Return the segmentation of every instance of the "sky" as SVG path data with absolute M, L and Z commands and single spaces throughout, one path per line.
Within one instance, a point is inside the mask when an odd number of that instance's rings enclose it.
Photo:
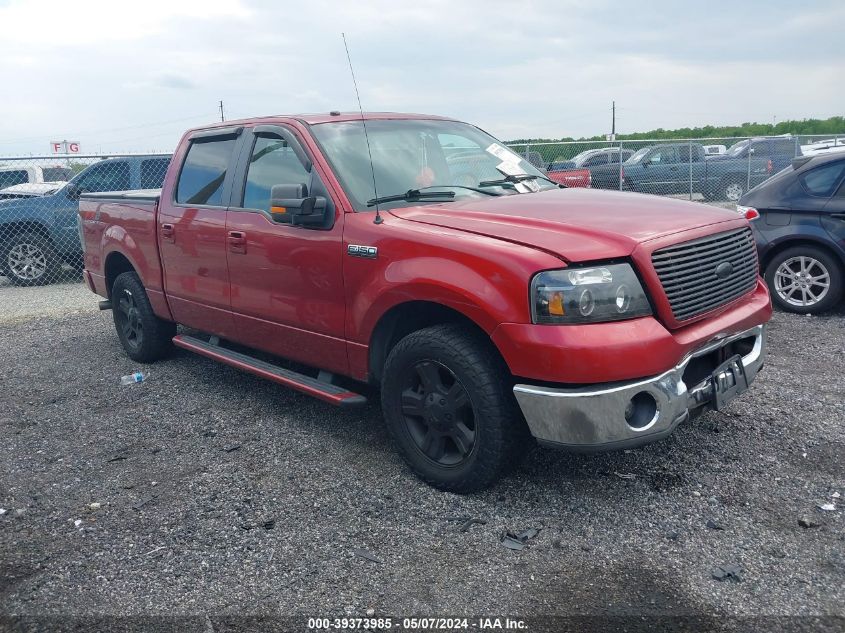
M 473 123 L 500 138 L 586 136 L 610 132 L 610 101 L 616 100 L 618 133 L 702 125 L 828 117 L 845 113 L 845 1 L 763 0 L 688 2 L 573 0 L 522 2 L 515 0 L 351 0 L 260 1 L 254 0 L 147 0 L 132 2 L 105 0 L 0 0 L 0 156 L 49 153 L 51 140 L 79 141 L 83 152 L 171 151 L 185 129 L 219 120 L 221 99 L 226 119 L 275 114 L 358 109 L 341 35 L 345 31 L 365 110 L 422 112 L 450 116 Z

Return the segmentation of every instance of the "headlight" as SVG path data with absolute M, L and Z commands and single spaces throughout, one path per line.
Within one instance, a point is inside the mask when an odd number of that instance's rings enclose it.
M 651 314 L 651 308 L 640 282 L 629 264 L 615 264 L 603 266 L 576 268 L 541 272 L 534 276 L 531 285 L 532 316 L 534 323 L 542 324 L 600 322 L 629 319 Z

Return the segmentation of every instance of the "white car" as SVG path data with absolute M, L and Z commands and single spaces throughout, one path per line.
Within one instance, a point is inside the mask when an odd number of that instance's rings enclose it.
M 727 151 L 727 147 L 724 145 L 704 145 L 703 147 L 706 156 L 723 154 Z
M 49 183 L 61 181 L 64 182 L 74 175 L 70 168 L 58 166 L 25 165 L 6 164 L 8 165 L 0 165 L 0 190 L 15 185 L 27 183 Z
M 0 189 L 0 200 L 9 199 L 28 198 L 45 196 L 53 193 L 67 183 L 63 181 L 55 181 L 53 182 L 29 183 L 23 183 Z
M 819 141 L 806 145 L 801 145 L 801 151 L 804 156 L 810 156 L 834 152 L 845 151 L 845 138 L 836 138 Z

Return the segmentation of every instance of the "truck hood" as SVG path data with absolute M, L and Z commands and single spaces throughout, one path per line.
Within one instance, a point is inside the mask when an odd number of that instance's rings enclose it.
M 402 219 L 474 233 L 540 249 L 570 262 L 578 262 L 630 256 L 636 245 L 671 234 L 713 224 L 738 220 L 735 212 L 703 204 L 642 194 L 572 188 L 527 194 L 509 195 L 431 205 L 392 209 L 390 213 Z

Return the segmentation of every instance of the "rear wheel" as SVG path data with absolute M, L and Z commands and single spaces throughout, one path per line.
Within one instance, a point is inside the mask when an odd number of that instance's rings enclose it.
M 418 476 L 435 487 L 457 493 L 470 493 L 489 487 L 511 466 L 518 462 L 528 442 L 529 434 L 513 394 L 511 377 L 498 353 L 483 336 L 464 326 L 448 324 L 430 327 L 410 334 L 399 342 L 390 353 L 385 366 L 382 384 L 382 405 L 388 429 L 405 461 Z
M 814 314 L 833 309 L 841 299 L 843 291 L 843 274 L 839 263 L 825 251 L 812 246 L 799 245 L 789 248 L 776 254 L 766 268 L 765 279 L 771 292 L 774 303 L 783 310 L 803 314 Z
M 746 187 L 746 183 L 735 177 L 724 180 L 720 189 L 720 197 L 731 202 L 737 202 L 745 192 Z
M 2 271 L 14 285 L 25 286 L 45 285 L 56 280 L 59 272 L 61 262 L 48 238 L 36 233 L 22 233 L 14 236 L 2 246 L 0 257 L 2 263 Z
M 159 318 L 154 313 L 142 283 L 135 272 L 126 272 L 119 275 L 114 282 L 111 296 L 113 317 L 118 336 L 124 349 L 131 359 L 141 362 L 151 362 L 164 357 L 170 351 L 172 339 L 176 332 L 176 324 Z

